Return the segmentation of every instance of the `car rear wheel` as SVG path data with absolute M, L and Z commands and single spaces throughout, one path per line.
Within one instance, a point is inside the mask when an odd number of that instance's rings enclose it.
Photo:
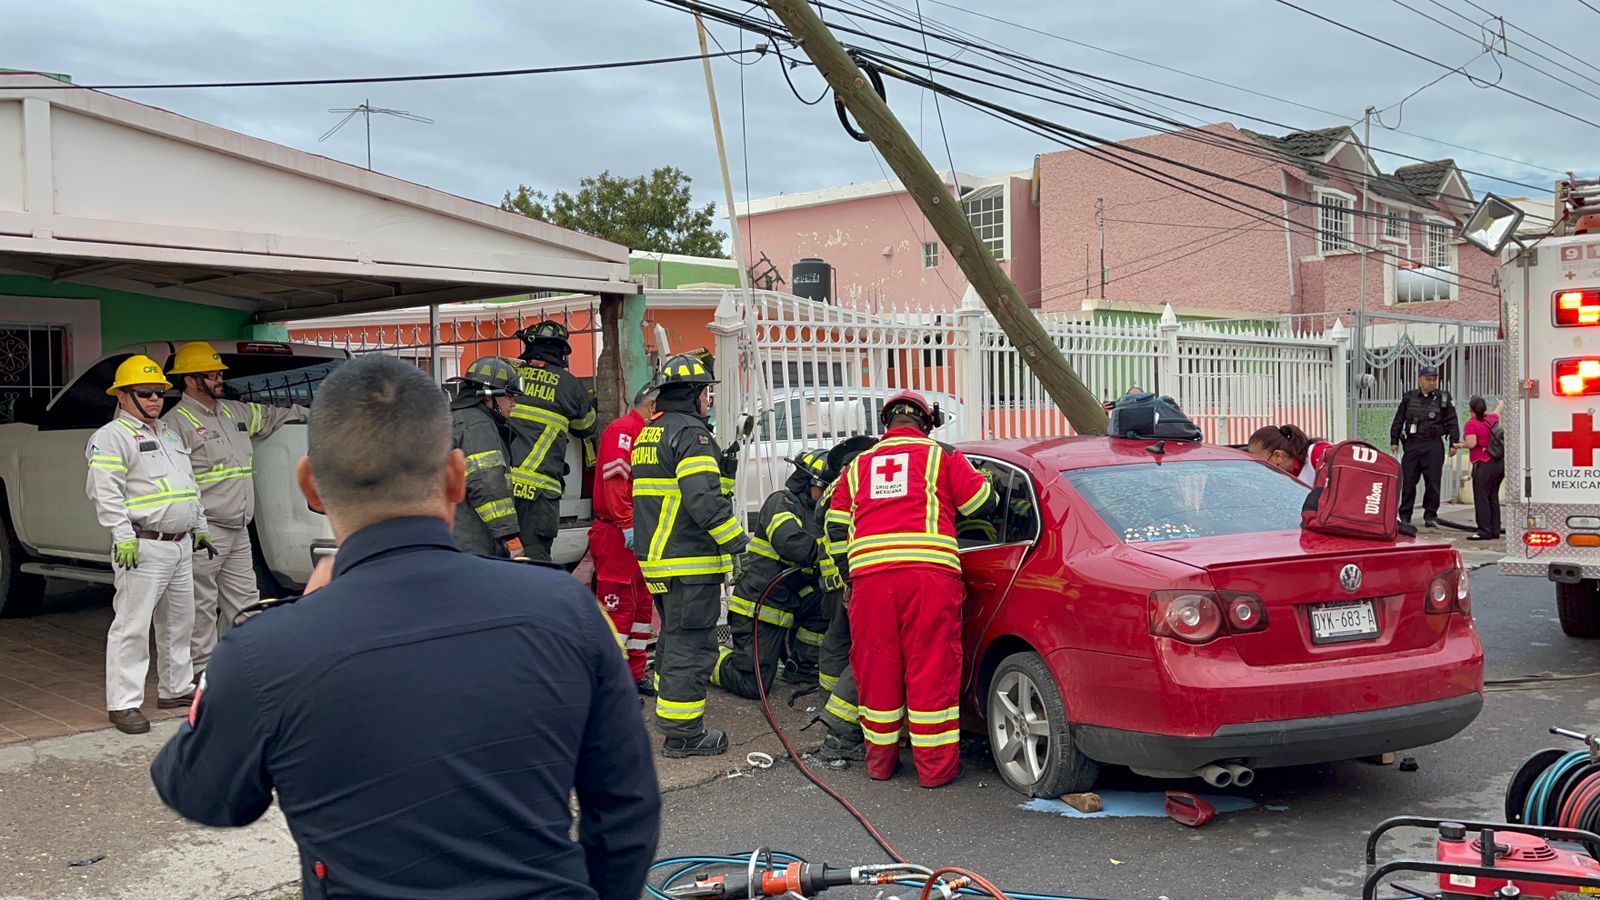
M 2 515 L 0 515 L 0 616 L 9 617 L 27 616 L 37 611 L 42 603 L 46 586 L 44 576 L 21 572 L 21 567 L 27 560 L 22 547 Z
M 1590 639 L 1600 637 L 1600 591 L 1595 580 L 1585 579 L 1575 584 L 1556 583 L 1556 589 L 1559 620 L 1564 633 L 1570 637 Z
M 1051 797 L 1090 790 L 1098 775 L 1098 764 L 1079 753 L 1074 745 L 1062 696 L 1047 666 L 1037 653 L 1025 652 L 1009 656 L 998 665 L 990 685 L 987 707 L 988 731 L 991 751 L 1001 776 L 1010 787 L 1030 797 Z

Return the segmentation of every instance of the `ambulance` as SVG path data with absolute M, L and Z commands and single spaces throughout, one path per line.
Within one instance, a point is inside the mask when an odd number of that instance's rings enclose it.
M 1556 182 L 1554 227 L 1548 235 L 1534 238 L 1516 236 L 1523 212 L 1499 197 L 1488 196 L 1461 229 L 1463 239 L 1503 259 L 1498 274 L 1503 302 L 1505 401 L 1501 422 L 1505 448 L 1505 555 L 1497 565 L 1501 574 L 1542 577 L 1554 584 L 1560 624 L 1567 636 L 1600 639 L 1600 271 L 1600 180 L 1568 179 Z

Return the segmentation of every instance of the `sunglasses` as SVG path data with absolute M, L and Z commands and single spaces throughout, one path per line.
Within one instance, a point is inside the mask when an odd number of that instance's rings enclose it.
M 157 389 L 132 389 L 127 392 L 139 399 L 155 399 L 163 396 L 164 391 Z

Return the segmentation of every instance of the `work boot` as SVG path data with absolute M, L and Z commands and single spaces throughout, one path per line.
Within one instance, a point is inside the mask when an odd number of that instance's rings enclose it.
M 786 683 L 800 685 L 814 685 L 818 683 L 818 668 L 806 666 L 794 661 L 786 661 L 782 669 L 781 676 Z
M 714 756 L 726 753 L 729 743 L 726 733 L 720 730 L 708 730 L 693 738 L 669 737 L 663 742 L 663 755 L 669 758 L 681 758 L 693 756 Z
M 834 761 L 848 760 L 853 761 L 860 761 L 865 759 L 865 741 L 859 738 L 853 741 L 830 732 L 825 737 L 818 754 L 823 760 Z
M 640 677 L 636 682 L 636 688 L 638 693 L 644 697 L 651 697 L 656 696 L 657 692 L 655 684 L 655 679 L 649 675 Z
M 1428 528 L 1437 528 L 1439 524 L 1437 518 L 1432 516 L 1425 516 L 1424 521 L 1424 526 Z
M 150 732 L 150 724 L 138 708 L 108 711 L 108 720 L 118 730 L 126 734 L 142 734 Z
M 158 708 L 163 709 L 172 709 L 187 708 L 192 706 L 195 694 L 191 691 L 178 697 L 170 698 L 158 698 Z

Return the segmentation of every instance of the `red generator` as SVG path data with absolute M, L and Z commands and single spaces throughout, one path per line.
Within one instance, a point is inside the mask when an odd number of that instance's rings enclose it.
M 1433 900 L 1470 900 L 1474 898 L 1523 898 L 1527 900 L 1562 900 L 1600 895 L 1600 836 L 1587 831 L 1497 823 L 1469 822 L 1406 817 L 1387 819 L 1369 834 L 1366 849 L 1367 874 L 1363 887 L 1363 900 L 1375 900 L 1385 883 L 1400 896 Z M 1382 835 L 1399 828 L 1425 828 L 1437 831 L 1435 860 L 1399 859 L 1377 864 L 1377 846 Z M 1387 879 L 1400 872 L 1430 873 L 1438 875 L 1437 889 L 1421 889 Z

